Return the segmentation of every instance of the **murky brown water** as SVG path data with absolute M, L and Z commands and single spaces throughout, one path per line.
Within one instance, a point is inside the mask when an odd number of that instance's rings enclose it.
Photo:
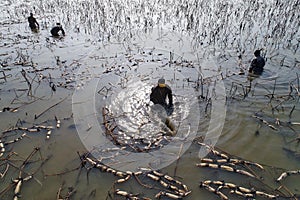
M 299 84 L 300 61 L 299 46 L 299 1 L 280 1 L 255 3 L 226 1 L 194 2 L 176 1 L 130 2 L 108 1 L 102 2 L 103 7 L 94 2 L 78 1 L 16 2 L 2 1 L 1 6 L 1 41 L 0 60 L 7 79 L 0 79 L 1 108 L 1 141 L 8 142 L 26 132 L 26 137 L 15 143 L 6 145 L 4 154 L 0 159 L 0 173 L 4 173 L 8 165 L 7 173 L 0 180 L 0 199 L 13 199 L 15 185 L 10 182 L 19 176 L 20 167 L 36 146 L 41 150 L 33 156 L 22 171 L 22 179 L 31 174 L 34 178 L 23 182 L 21 190 L 22 199 L 57 199 L 57 193 L 62 187 L 61 196 L 66 196 L 70 186 L 77 191 L 69 199 L 122 199 L 112 195 L 114 187 L 153 198 L 160 190 L 144 188 L 133 178 L 122 184 L 114 185 L 115 176 L 95 169 L 88 171 L 84 168 L 80 171 L 81 162 L 78 155 L 90 150 L 94 156 L 100 156 L 107 165 L 123 171 L 138 171 L 138 167 L 150 167 L 175 177 L 186 184 L 192 192 L 185 199 L 217 199 L 217 196 L 199 187 L 199 182 L 206 180 L 222 180 L 246 187 L 259 189 L 271 193 L 281 185 L 274 180 L 285 170 L 300 170 L 298 138 L 300 129 Z M 105 151 L 116 146 L 104 134 L 101 109 L 106 105 L 116 115 L 128 114 L 117 122 L 134 137 L 151 138 L 156 137 L 156 126 L 150 125 L 138 132 L 138 127 L 150 111 L 147 106 L 150 89 L 162 75 L 174 92 L 175 111 L 170 117 L 179 128 L 178 134 L 160 149 L 145 154 L 127 151 Z M 216 169 L 195 167 L 200 162 L 199 153 L 201 147 L 193 140 L 203 136 L 206 142 L 236 157 L 259 163 L 265 167 L 266 171 L 254 170 L 261 179 L 257 179 Z M 267 61 L 265 74 L 251 82 L 251 91 L 244 95 L 250 83 L 246 75 L 232 75 L 248 68 L 253 52 L 256 48 L 262 48 Z M 39 33 L 32 33 L 27 26 L 26 18 L 32 7 L 42 27 Z M 57 20 L 61 21 L 67 33 L 65 39 L 50 38 L 49 29 Z M 291 193 L 299 195 L 300 185 L 299 174 L 288 177 L 282 182 Z M 50 137 L 46 139 L 48 130 L 33 132 L 19 130 L 4 132 L 11 127 L 31 127 L 35 125 L 53 126 Z M 143 176 L 142 181 L 151 185 L 157 184 Z M 231 199 L 244 199 L 237 195 L 230 194 L 224 189 Z M 26 73 L 29 85 L 21 72 L 22 68 Z M 61 120 L 61 126 L 56 129 L 57 119 Z

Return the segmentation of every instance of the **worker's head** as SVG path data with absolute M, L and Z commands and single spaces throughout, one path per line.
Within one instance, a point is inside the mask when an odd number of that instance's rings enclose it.
M 256 50 L 254 53 L 254 54 L 256 57 L 260 56 L 260 50 Z
M 165 79 L 164 78 L 160 78 L 158 81 L 159 88 L 160 87 L 165 87 L 166 86 L 165 83 Z
M 33 16 L 33 13 L 30 13 L 30 16 Z
M 58 22 L 57 21 L 56 26 L 60 26 L 62 25 Z

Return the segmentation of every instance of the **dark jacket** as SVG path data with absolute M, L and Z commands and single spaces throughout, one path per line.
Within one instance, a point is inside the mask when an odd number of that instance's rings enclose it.
M 161 104 L 163 106 L 167 106 L 168 104 L 166 102 L 166 97 L 168 97 L 169 102 L 169 106 L 172 106 L 173 104 L 172 90 L 171 89 L 167 84 L 165 87 L 161 87 L 157 86 L 152 88 L 152 91 L 150 95 L 150 100 L 155 104 Z
M 28 17 L 29 28 L 30 27 L 32 29 L 37 29 L 39 25 L 36 19 L 32 16 Z
M 56 26 L 52 28 L 51 31 L 52 36 L 58 37 L 59 35 L 59 31 L 61 31 L 63 36 L 65 35 L 65 33 L 64 29 L 60 26 Z
M 256 58 L 252 60 L 249 70 L 249 72 L 260 75 L 263 71 L 263 69 L 265 65 L 265 61 L 263 57 L 259 56 L 256 57 Z

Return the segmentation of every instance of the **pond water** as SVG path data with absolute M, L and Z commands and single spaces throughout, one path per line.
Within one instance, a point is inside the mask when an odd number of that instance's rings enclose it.
M 168 199 L 166 192 L 173 193 L 174 189 L 164 187 L 144 172 L 137 178 L 133 176 L 123 183 L 114 183 L 120 178 L 104 170 L 92 169 L 92 165 L 83 165 L 81 155 L 86 153 L 117 171 L 138 172 L 145 168 L 159 171 L 183 182 L 191 192 L 184 195 L 183 199 L 219 199 L 219 195 L 198 186 L 204 180 L 223 181 L 271 194 L 278 195 L 278 199 L 297 199 L 300 195 L 300 174 L 291 175 L 279 182 L 275 181 L 283 172 L 299 170 L 300 112 L 299 98 L 300 46 L 300 5 L 298 0 L 250 1 L 229 0 L 197 1 L 158 0 L 152 1 L 87 1 L 79 0 L 59 1 L 0 1 L 1 40 L 0 59 L 1 66 L 0 77 L 1 141 L 3 154 L 0 158 L 0 199 L 93 199 L 127 199 L 117 194 L 117 188 L 152 200 L 162 190 L 161 199 Z M 176 128 L 176 135 L 172 137 L 165 135 L 168 131 L 164 123 L 166 116 L 156 116 L 149 98 L 151 89 L 162 76 L 173 90 L 174 112 L 168 117 Z M 221 169 L 221 162 L 215 167 L 197 167 L 202 158 L 215 158 L 200 141 L 234 158 L 256 163 L 263 165 L 264 171 L 246 164 L 243 169 L 255 174 L 255 178 Z M 259 77 L 248 76 L 247 71 L 255 49 L 261 49 L 266 61 L 265 72 Z M 63 39 L 50 37 L 50 28 L 59 20 L 67 33 Z M 40 24 L 39 33 L 32 33 L 28 26 L 27 19 L 32 11 Z M 246 198 L 225 188 L 218 188 L 231 199 L 244 199 Z M 22 183 L 20 194 L 14 194 L 17 183 Z M 226 163 L 231 167 L 241 167 L 236 164 Z M 256 199 L 267 199 L 258 195 Z M 110 113 L 102 114 L 105 109 Z

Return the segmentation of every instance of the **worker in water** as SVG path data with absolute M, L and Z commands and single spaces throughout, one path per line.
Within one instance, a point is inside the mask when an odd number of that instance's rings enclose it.
M 60 33 L 61 31 L 62 36 L 65 36 L 65 32 L 64 29 L 63 29 L 61 24 L 60 23 L 56 23 L 56 26 L 51 29 L 51 33 L 53 37 L 57 37 L 61 36 Z
M 30 27 L 32 31 L 37 31 L 39 28 L 39 24 L 36 19 L 37 18 L 33 17 L 33 13 L 30 13 L 30 16 L 28 18 L 29 27 Z
M 150 101 L 151 101 L 155 104 L 159 104 L 163 106 L 167 112 L 168 115 L 172 114 L 173 110 L 173 100 L 172 91 L 170 87 L 165 83 L 165 79 L 163 78 L 162 78 L 158 80 L 158 85 L 155 87 L 153 87 L 150 96 Z M 166 98 L 168 98 L 168 103 L 167 105 Z
M 249 69 L 249 72 L 256 75 L 261 75 L 264 69 L 265 64 L 265 60 L 260 54 L 260 50 L 256 50 L 254 53 L 255 57 L 252 61 Z
M 174 110 L 173 103 L 172 89 L 165 83 L 165 79 L 162 78 L 158 80 L 158 85 L 155 87 L 153 87 L 150 95 L 150 99 L 154 104 L 152 108 L 153 113 L 156 113 L 157 117 L 163 121 L 168 129 L 166 133 L 166 135 L 172 136 L 176 136 L 176 132 L 175 125 L 168 116 L 171 115 Z M 166 100 L 168 97 L 168 105 L 166 101 Z

